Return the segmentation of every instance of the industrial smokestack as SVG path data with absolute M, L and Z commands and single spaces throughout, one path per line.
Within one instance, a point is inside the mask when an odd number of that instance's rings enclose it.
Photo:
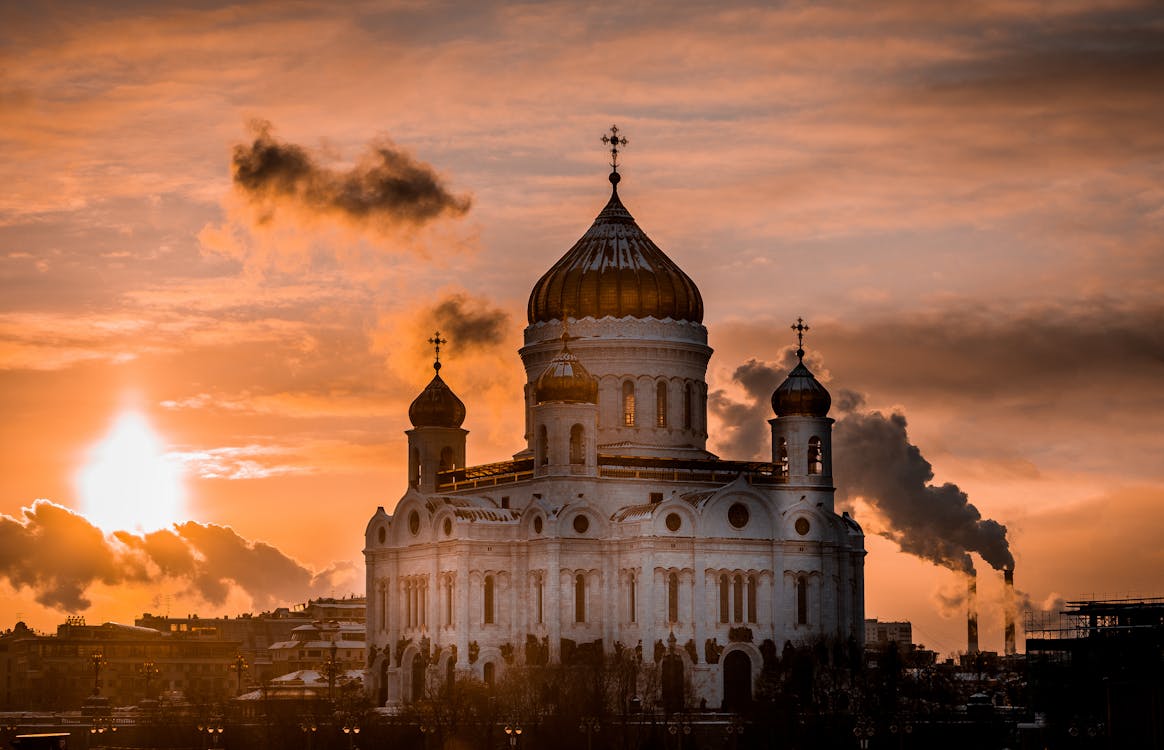
M 1004 568 L 1004 609 L 1005 613 L 1004 628 L 1005 643 L 1004 648 L 1004 654 L 1008 656 L 1016 654 L 1015 606 L 1013 568 Z
M 972 571 L 968 573 L 967 586 L 967 655 L 973 655 L 979 652 L 978 612 L 977 605 L 976 574 Z

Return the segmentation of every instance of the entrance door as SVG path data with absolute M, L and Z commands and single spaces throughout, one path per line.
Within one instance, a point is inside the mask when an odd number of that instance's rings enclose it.
M 736 650 L 728 654 L 723 661 L 723 708 L 727 711 L 741 712 L 748 708 L 752 699 L 752 667 L 750 658 L 744 651 Z

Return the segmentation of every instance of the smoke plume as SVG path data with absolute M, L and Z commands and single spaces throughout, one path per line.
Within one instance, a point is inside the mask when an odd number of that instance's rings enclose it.
M 1006 536 L 1006 527 L 993 520 L 984 518 L 957 484 L 934 485 L 932 466 L 922 455 L 919 448 L 909 442 L 905 416 L 864 410 L 863 396 L 841 389 L 834 396 L 838 419 L 833 432 L 833 466 L 838 501 L 851 504 L 859 496 L 876 509 L 887 526 L 877 532 L 897 543 L 901 550 L 956 571 L 973 572 L 971 552 L 978 553 L 992 568 L 1001 569 L 1015 565 Z M 770 449 L 765 421 L 771 417 L 770 396 L 794 364 L 791 349 L 786 349 L 781 364 L 751 359 L 736 369 L 731 378 L 746 392 L 748 401 L 741 403 L 719 389 L 709 394 L 709 409 L 725 423 L 727 437 L 717 447 L 732 455 L 754 458 Z M 805 362 L 817 373 L 822 371 L 818 361 Z
M 471 204 L 470 197 L 452 195 L 431 166 L 415 160 L 388 140 L 373 141 L 357 165 L 346 171 L 338 171 L 322 165 L 303 147 L 278 141 L 272 136 L 270 122 L 258 120 L 251 123 L 254 139 L 250 144 L 236 145 L 232 159 L 232 173 L 235 187 L 246 196 L 257 211 L 259 223 L 269 223 L 280 208 L 326 217 L 366 229 L 384 229 L 403 225 L 420 226 L 442 215 L 459 216 L 467 212 Z
M 509 314 L 503 310 L 489 305 L 487 301 L 472 297 L 464 293 L 452 293 L 431 309 L 429 316 L 433 324 L 452 342 L 462 349 L 486 348 L 497 345 L 503 342 L 509 321 Z
M 92 604 L 86 594 L 91 584 L 128 585 L 155 582 L 162 579 L 186 583 L 188 593 L 212 604 L 223 604 L 233 589 L 242 589 L 258 609 L 323 593 L 356 577 L 352 563 L 339 563 L 323 571 L 312 571 L 265 542 L 247 540 L 228 527 L 190 522 L 142 535 L 119 530 L 109 537 L 76 512 L 45 500 L 38 500 L 18 518 L 0 514 L 0 576 L 17 589 L 30 589 L 38 603 L 66 612 L 84 611 Z

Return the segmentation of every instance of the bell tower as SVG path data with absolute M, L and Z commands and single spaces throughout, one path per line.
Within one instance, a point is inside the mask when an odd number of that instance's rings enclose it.
M 437 472 L 466 465 L 466 438 L 468 431 L 460 428 L 466 416 L 466 407 L 441 378 L 440 346 L 449 342 L 437 332 L 427 341 L 434 346 L 434 377 L 410 405 L 409 416 L 413 429 L 407 431 L 409 456 L 408 467 L 409 485 L 422 492 L 435 492 L 437 485 Z

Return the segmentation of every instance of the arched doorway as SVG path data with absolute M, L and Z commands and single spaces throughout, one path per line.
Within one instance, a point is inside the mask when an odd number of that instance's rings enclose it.
M 389 659 L 386 649 L 380 665 L 379 674 L 377 700 L 377 705 L 382 706 L 386 705 L 388 696 L 388 675 Z
M 421 654 L 418 653 L 414 655 L 411 664 L 411 681 L 410 701 L 416 701 L 424 698 L 425 678 L 425 661 Z
M 683 661 L 678 655 L 670 654 L 662 659 L 662 700 L 665 713 L 669 714 L 682 711 L 685 705 L 684 686 L 684 674 Z
M 734 650 L 723 659 L 723 710 L 728 711 L 742 712 L 748 708 L 752 700 L 752 666 L 750 657 L 742 650 Z

